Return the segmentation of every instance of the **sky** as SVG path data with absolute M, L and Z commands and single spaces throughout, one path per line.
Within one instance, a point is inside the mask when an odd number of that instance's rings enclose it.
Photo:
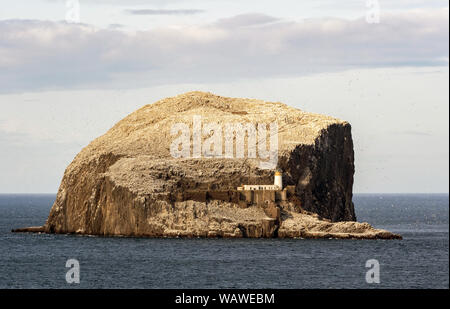
M 0 0 L 0 193 L 56 193 L 66 167 L 78 152 L 92 140 L 103 134 L 118 121 L 138 108 L 163 98 L 194 90 L 208 91 L 225 96 L 254 98 L 282 102 L 305 111 L 330 115 L 351 122 L 355 148 L 355 193 L 447 193 L 449 186 L 449 22 L 448 1 L 426 0 L 367 1 L 355 0 L 341 1 L 319 0 L 304 1 L 202 0 L 169 1 L 111 0 L 32 0 Z

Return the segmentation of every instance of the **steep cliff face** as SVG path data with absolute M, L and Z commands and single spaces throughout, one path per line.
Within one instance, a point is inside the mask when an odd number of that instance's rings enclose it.
M 320 131 L 313 144 L 299 144 L 280 161 L 279 165 L 286 173 L 286 184 L 294 185 L 303 209 L 310 211 L 333 221 L 352 221 L 356 220 L 352 198 L 352 193 L 354 169 L 354 156 L 350 125 L 346 123 L 335 123 Z
M 333 237 L 392 238 L 392 234 L 374 229 L 368 225 L 354 222 L 332 223 L 340 221 L 352 221 L 356 220 L 352 201 L 353 169 L 353 148 L 350 125 L 346 122 L 326 116 L 307 113 L 280 103 L 265 102 L 257 100 L 226 98 L 207 93 L 191 92 L 145 106 L 123 119 L 104 135 L 96 139 L 80 152 L 66 170 L 55 201 L 43 230 L 49 233 L 74 233 L 104 235 L 234 237 L 329 237 L 331 232 Z M 169 151 L 175 136 L 170 133 L 174 123 L 187 123 L 192 133 L 194 116 L 200 116 L 203 124 L 215 123 L 222 126 L 226 123 L 278 123 L 278 159 L 277 168 L 283 170 L 283 183 L 295 187 L 295 192 L 289 200 L 277 205 L 281 210 L 281 221 L 270 218 L 262 208 L 253 206 L 244 208 L 232 203 L 212 199 L 204 201 L 186 200 L 177 200 L 177 195 L 190 190 L 234 190 L 242 184 L 273 184 L 273 170 L 260 169 L 260 158 L 195 158 L 174 158 Z

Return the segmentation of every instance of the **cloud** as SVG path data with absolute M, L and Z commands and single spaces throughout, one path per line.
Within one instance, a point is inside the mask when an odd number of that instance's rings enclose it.
M 122 24 L 117 23 L 114 23 L 110 24 L 107 26 L 111 29 L 120 29 L 126 27 Z
M 193 9 L 133 9 L 132 10 L 128 10 L 124 11 L 126 12 L 133 15 L 191 15 L 205 12 L 203 10 Z
M 349 20 L 331 18 L 311 19 L 300 22 L 283 21 L 274 17 L 258 14 L 251 14 L 224 19 L 208 24 L 193 26 L 159 28 L 131 33 L 113 29 L 100 29 L 87 25 L 25 20 L 14 20 L 0 21 L 0 92 L 11 92 L 53 89 L 114 87 L 112 88 L 148 87 L 162 84 L 216 82 L 244 79 L 284 76 L 299 76 L 312 73 L 336 71 L 357 68 L 448 65 L 448 9 L 418 10 L 397 14 L 383 14 L 381 24 L 367 24 L 365 19 Z
M 235 16 L 229 18 L 225 18 L 219 19 L 216 23 L 217 26 L 222 27 L 240 27 L 260 25 L 268 24 L 274 22 L 279 21 L 280 19 L 270 16 L 262 14 L 258 14 L 254 13 L 255 14 L 243 14 Z

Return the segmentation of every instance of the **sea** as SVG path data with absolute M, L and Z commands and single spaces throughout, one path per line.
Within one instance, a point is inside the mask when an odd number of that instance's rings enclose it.
M 196 289 L 201 288 L 278 289 L 307 289 L 314 288 L 363 289 L 420 288 L 426 289 L 449 288 L 449 194 L 356 194 L 353 199 L 358 220 L 403 235 L 403 240 L 271 239 L 163 239 L 10 233 L 13 228 L 42 225 L 46 220 L 56 194 L 0 195 L 0 288 L 6 289 L 27 288 L 117 288 L 134 289 L 139 288 Z M 73 276 L 74 266 L 79 276 L 79 283 L 73 281 Z M 76 260 L 78 265 L 67 261 Z

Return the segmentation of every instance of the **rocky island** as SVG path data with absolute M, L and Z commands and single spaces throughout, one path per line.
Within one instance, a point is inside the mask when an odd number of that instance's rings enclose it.
M 141 108 L 120 121 L 105 134 L 93 141 L 78 154 L 66 170 L 47 221 L 43 226 L 18 229 L 14 232 L 69 233 L 110 236 L 165 237 L 246 237 L 400 239 L 400 235 L 374 228 L 367 223 L 356 223 L 352 194 L 354 167 L 354 155 L 350 123 L 327 116 L 309 113 L 282 104 L 251 99 L 229 98 L 201 92 L 190 92 L 175 97 L 167 98 Z M 275 165 L 270 168 L 260 166 L 262 159 L 255 156 L 252 149 L 251 127 L 270 130 L 257 124 L 275 124 L 277 140 L 257 137 L 258 153 L 267 147 L 276 145 Z M 211 140 L 227 145 L 227 134 L 222 132 L 213 139 L 210 129 L 236 123 L 242 124 L 248 129 L 244 141 L 246 152 L 242 155 L 237 145 L 238 134 L 234 130 L 231 137 L 232 145 L 227 156 L 225 147 L 211 151 Z M 193 143 L 186 145 L 174 144 L 174 140 L 183 136 Z M 279 177 L 279 183 L 274 183 L 275 172 Z M 204 143 L 199 148 L 195 140 Z

